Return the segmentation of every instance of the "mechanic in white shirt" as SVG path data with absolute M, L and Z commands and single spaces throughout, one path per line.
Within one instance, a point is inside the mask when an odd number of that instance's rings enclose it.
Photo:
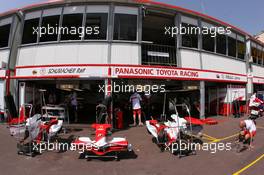
M 241 130 L 240 135 L 241 135 L 245 137 L 245 141 L 250 141 L 250 145 L 252 148 L 252 144 L 253 138 L 256 134 L 256 125 L 254 121 L 250 119 L 248 119 L 246 120 L 240 121 L 240 126 Z
M 136 126 L 136 115 L 138 115 L 139 125 L 139 126 L 143 126 L 143 124 L 141 118 L 141 105 L 140 103 L 142 100 L 141 96 L 136 92 L 132 94 L 130 98 L 130 102 L 132 103 L 133 115 L 133 119 L 134 121 L 133 126 Z

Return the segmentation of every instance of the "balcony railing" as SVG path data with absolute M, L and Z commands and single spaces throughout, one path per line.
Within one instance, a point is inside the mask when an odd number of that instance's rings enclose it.
M 176 50 L 175 46 L 161 45 L 154 44 L 150 43 L 142 43 L 142 64 L 145 65 L 160 65 L 173 66 L 177 66 L 176 51 Z

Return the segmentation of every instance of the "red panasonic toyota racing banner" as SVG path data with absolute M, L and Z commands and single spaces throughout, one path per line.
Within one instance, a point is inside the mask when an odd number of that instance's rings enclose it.
M 113 67 L 112 70 L 112 75 L 113 77 L 126 78 L 148 78 L 169 79 L 178 79 L 199 80 L 206 80 L 210 81 L 211 80 L 239 82 L 247 82 L 247 78 L 245 75 L 235 74 L 220 72 L 213 71 L 199 70 L 189 69 L 175 68 L 153 67 L 127 67 L 119 66 L 117 67 Z
M 94 78 L 98 77 L 103 78 L 141 78 L 158 79 L 193 80 L 218 81 L 237 82 L 247 83 L 247 79 L 246 75 L 221 72 L 216 71 L 204 70 L 200 70 L 184 68 L 176 68 L 153 66 L 135 66 L 127 65 L 129 66 L 109 65 L 52 65 L 48 66 L 32 66 L 16 67 L 16 75 L 14 78 L 22 79 L 31 78 L 65 78 Z

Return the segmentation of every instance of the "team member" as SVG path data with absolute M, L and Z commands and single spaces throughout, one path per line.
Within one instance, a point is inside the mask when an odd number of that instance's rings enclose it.
M 144 125 L 143 124 L 141 120 L 141 107 L 140 103 L 142 100 L 141 96 L 136 92 L 135 93 L 131 95 L 130 100 L 131 104 L 132 102 L 133 115 L 133 119 L 134 121 L 133 126 L 136 126 L 136 115 L 138 115 L 139 125 L 140 126 Z
M 72 114 L 74 118 L 74 122 L 77 123 L 78 121 L 78 115 L 77 111 L 78 107 L 77 94 L 78 93 L 74 92 L 73 93 L 71 96 L 71 102 Z
M 250 119 L 245 120 L 241 121 L 240 122 L 240 127 L 241 129 L 240 136 L 244 137 L 244 143 L 249 143 L 251 148 L 252 147 L 254 146 L 252 144 L 253 138 L 256 134 L 256 126 L 254 121 Z

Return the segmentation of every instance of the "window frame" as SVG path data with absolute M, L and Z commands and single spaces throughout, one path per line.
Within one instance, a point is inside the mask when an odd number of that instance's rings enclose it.
M 112 21 L 112 38 L 110 40 L 114 42 L 134 43 L 140 42 L 139 41 L 139 20 L 140 22 L 139 13 L 139 7 L 137 6 L 125 6 L 115 5 L 113 9 L 112 16 L 113 20 Z M 135 15 L 137 17 L 136 20 L 136 40 L 122 40 L 118 39 L 116 40 L 114 39 L 115 33 L 115 16 L 116 14 L 127 15 Z
M 11 42 L 12 38 L 12 31 L 14 24 L 14 16 L 8 16 L 10 17 L 1 18 L 0 20 L 0 27 L 8 25 L 10 25 L 9 30 L 7 45 L 6 47 L 0 47 L 0 50 L 10 49 L 12 42 L 11 44 L 12 40 Z M 2 25 L 1 23 L 2 21 L 3 23 Z
M 225 56 L 229 56 L 227 54 L 227 41 L 228 43 L 227 39 L 227 35 L 223 34 L 221 34 L 217 33 L 215 45 L 216 45 L 215 48 L 216 46 L 215 53 L 217 54 Z M 219 37 L 217 36 L 221 36 L 222 38 L 222 35 L 225 40 L 224 44 L 225 42 L 224 47 L 224 53 L 222 53 L 218 52 L 218 47 L 219 43 L 218 45 L 218 39 Z
M 56 34 L 56 38 L 57 36 L 56 40 L 41 41 L 41 37 L 39 37 L 39 39 L 38 43 L 41 43 L 39 44 L 44 43 L 49 43 L 58 42 L 58 40 L 59 34 Z M 60 25 L 60 20 L 61 16 L 59 15 L 55 15 L 53 16 L 45 16 L 41 18 L 41 27 L 43 27 L 43 20 L 44 18 L 55 17 L 55 16 L 59 17 L 58 26 Z
M 86 14 L 86 12 L 85 14 L 88 5 L 72 5 L 70 6 L 63 6 L 62 12 L 60 20 L 60 24 L 59 27 L 63 27 L 64 14 L 65 15 L 76 15 L 81 14 L 82 16 L 82 23 L 81 27 L 84 27 L 85 21 L 84 21 Z M 62 41 L 62 36 L 63 36 L 60 32 L 59 37 L 59 43 L 72 42 L 82 42 L 84 37 L 84 36 L 82 37 L 78 37 L 81 39 L 71 40 L 67 40 L 69 39 L 63 40 Z M 82 10 L 80 11 L 74 11 L 70 13 L 71 10 L 74 10 L 74 8 L 78 9 L 78 8 Z M 77 33 L 76 35 L 78 35 Z
M 39 19 L 38 20 L 38 27 L 40 27 L 40 20 L 41 22 L 40 18 L 34 18 L 26 20 L 25 20 L 23 24 L 23 30 L 21 40 L 21 44 L 22 46 L 27 45 L 32 45 L 39 44 L 38 39 L 39 41 L 39 32 L 36 37 L 37 37 L 36 40 L 36 42 L 24 43 L 23 42 L 24 35 L 25 29 L 25 27 L 26 21 L 31 20 Z
M 257 64 L 258 60 L 256 59 L 258 59 L 257 54 L 257 44 L 253 42 L 252 41 L 250 45 L 250 49 L 252 60 L 252 64 L 258 65 Z M 254 53 L 253 55 L 254 51 L 254 49 L 256 53 L 256 57 L 254 57 Z M 256 60 L 256 62 L 253 61 Z
M 208 52 L 215 53 L 216 53 L 216 38 L 218 33 L 217 32 L 218 31 L 214 31 L 216 32 L 216 35 L 215 37 L 212 37 L 211 33 L 205 34 L 201 33 L 201 50 Z M 213 27 L 217 27 L 216 26 L 208 22 L 202 20 L 201 23 L 201 30 L 203 31 L 204 28 L 211 29 L 207 31 L 212 31 L 216 29 L 213 29 Z M 204 47 L 205 45 L 204 46 L 205 42 L 204 43 L 205 38 L 207 41 L 212 40 L 213 42 L 213 46 L 212 50 L 209 49 Z
M 77 37 L 80 39 L 62 39 L 63 36 L 60 32 L 60 40 L 58 41 L 63 42 L 79 42 L 83 41 L 83 37 Z M 78 27 L 83 27 L 84 23 L 83 17 L 84 19 L 84 13 L 73 13 L 71 14 L 63 14 L 62 20 L 61 22 L 61 26 L 59 27 L 66 27 L 64 26 L 63 25 L 64 15 L 80 15 L 80 14 L 82 15 L 81 22 L 82 24 Z M 78 35 L 79 34 L 76 34 L 76 38 Z M 71 27 L 75 27 L 77 26 L 73 26 Z M 70 35 L 68 34 L 68 36 L 72 36 Z M 64 36 L 67 37 L 67 35 Z
M 189 26 L 189 25 L 197 27 L 201 28 L 199 27 L 201 27 L 199 23 L 200 18 L 195 18 L 197 17 L 190 16 L 187 14 L 182 14 L 180 17 L 181 21 L 180 19 L 180 24 L 178 24 L 182 26 L 185 25 Z M 191 46 L 184 46 L 183 43 L 183 39 L 184 35 L 180 35 L 181 40 L 180 45 L 180 47 L 188 49 L 199 50 L 203 50 L 201 46 L 201 48 L 199 48 L 199 43 L 202 43 L 200 42 L 201 36 L 200 38 L 199 33 L 195 35 L 197 35 L 197 43 L 195 45 L 197 44 L 197 47 L 193 47 L 193 45 L 191 42 Z M 189 35 L 190 38 L 190 34 L 186 34 Z M 193 33 L 192 35 L 194 35 Z M 207 52 L 206 50 L 205 52 Z
M 228 47 L 227 52 L 227 56 L 231 57 L 232 58 L 237 58 L 237 37 L 231 36 L 233 35 L 227 35 L 227 49 Z M 233 43 L 235 47 L 234 55 L 235 56 L 231 55 L 230 50 L 231 50 L 230 47 L 229 43 L 230 45 L 230 39 L 235 41 L 233 42 L 235 43 Z M 235 34 L 234 34 L 235 36 L 237 35 Z
M 263 62 L 262 57 L 262 52 L 263 48 L 259 45 L 257 47 L 257 65 L 262 66 Z M 260 61 L 260 62 L 259 63 L 259 61 Z
M 114 20 L 113 21 L 113 33 L 112 31 L 113 35 L 112 33 L 113 37 L 113 41 L 120 42 L 138 42 L 138 37 L 139 39 L 138 34 L 139 31 L 137 30 L 139 29 L 138 24 L 139 17 L 138 15 L 128 14 L 118 13 L 114 13 L 113 16 Z M 135 40 L 123 39 L 115 39 L 115 29 L 116 15 L 131 15 L 136 16 L 136 38 Z
M 241 60 L 245 60 L 246 52 L 246 43 L 242 41 L 238 40 L 237 40 L 236 44 L 237 42 L 237 49 L 236 47 L 237 51 L 237 58 Z M 241 44 L 241 42 L 244 47 L 244 49 L 243 58 L 240 58 L 239 55 L 240 54 L 239 51 L 239 44 Z
M 262 67 L 264 67 L 264 46 L 262 49 Z
M 85 18 L 84 27 L 86 27 L 87 17 L 88 14 L 94 14 L 92 15 L 97 14 L 105 14 L 107 15 L 106 28 L 105 35 L 106 33 L 105 39 L 86 39 L 86 34 L 84 35 L 83 40 L 84 41 L 89 41 L 87 42 L 92 41 L 107 41 L 109 36 L 108 37 L 109 33 L 108 35 L 109 31 L 109 23 L 110 17 L 109 12 L 107 13 L 99 12 L 95 13 L 87 12 L 85 14 Z
M 39 44 L 39 33 L 37 36 L 37 42 L 31 43 L 23 44 L 23 37 L 25 29 L 25 22 L 28 20 L 35 19 L 39 18 L 39 22 L 38 27 L 40 27 L 41 18 L 43 11 L 44 10 L 38 10 L 36 11 L 31 11 L 25 12 L 27 13 L 23 16 L 22 29 L 22 34 L 20 42 L 20 46 L 24 46 L 37 45 Z M 31 15 L 34 14 L 38 14 L 39 12 L 39 15 L 34 15 L 37 17 L 34 17 L 27 19 L 27 15 L 26 17 L 27 14 Z
M 43 18 L 48 17 L 50 17 L 59 16 L 59 20 L 58 27 L 62 26 L 61 25 L 61 19 L 62 21 L 63 8 L 65 7 L 55 7 L 53 8 L 48 8 L 42 9 L 41 22 L 40 26 L 42 26 L 43 22 Z M 58 38 L 54 41 L 42 41 L 41 43 L 40 38 L 41 40 L 40 36 L 39 39 L 38 44 L 42 45 L 41 44 L 55 43 L 59 43 L 60 38 L 60 34 L 58 34 L 57 37 Z M 52 12 L 53 10 L 53 14 L 50 14 L 51 11 Z M 49 11 L 49 13 L 45 14 L 47 13 L 45 12 L 47 12 Z
M 186 35 L 181 35 L 181 47 L 191 49 L 199 50 L 199 41 L 200 39 L 199 34 L 184 34 Z M 185 36 L 189 37 L 189 40 L 191 37 L 191 46 L 189 46 L 183 45 L 183 37 Z M 181 24 L 182 26 L 185 25 L 192 27 L 192 26 L 196 27 L 200 27 L 198 26 L 196 26 L 192 24 L 187 24 L 189 23 L 182 22 Z M 194 44 L 198 46 L 196 47 L 194 47 L 193 44 L 193 36 L 197 36 L 197 42 Z

